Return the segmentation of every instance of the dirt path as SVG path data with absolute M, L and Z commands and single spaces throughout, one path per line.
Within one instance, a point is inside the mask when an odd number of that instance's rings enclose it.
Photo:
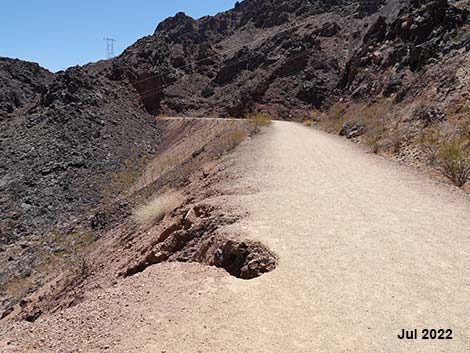
M 306 352 L 470 352 L 470 204 L 447 190 L 378 157 L 365 154 L 354 146 L 338 138 L 291 123 L 276 123 L 269 134 L 264 135 L 252 159 L 248 158 L 245 175 L 239 182 L 243 185 L 257 185 L 261 192 L 239 198 L 239 202 L 252 212 L 251 220 L 245 225 L 248 233 L 262 241 L 279 254 L 282 263 L 275 272 L 260 279 L 256 288 L 247 288 L 235 306 L 254 308 L 240 315 L 247 321 L 257 323 L 252 328 L 263 345 L 252 351 Z M 402 342 L 396 338 L 402 329 L 452 328 L 455 332 L 453 341 L 414 341 Z
M 31 351 L 45 346 L 45 341 L 60 337 L 61 342 L 43 351 L 84 352 L 164 352 L 168 353 L 257 352 L 361 352 L 464 353 L 470 350 L 470 203 L 460 194 L 376 156 L 365 154 L 352 144 L 294 123 L 277 122 L 260 136 L 246 143 L 227 161 L 225 195 L 213 201 L 238 205 L 250 215 L 236 228 L 246 237 L 263 242 L 279 255 L 280 263 L 276 270 L 255 280 L 244 281 L 229 276 L 221 270 L 194 264 L 166 264 L 153 266 L 113 287 L 92 293 L 89 300 L 56 316 L 40 318 L 34 325 L 20 327 L 28 332 Z M 453 329 L 453 340 L 422 340 L 400 341 L 396 336 L 404 329 L 416 329 Z M 20 351 L 24 340 L 16 327 L 0 347 L 2 351 Z

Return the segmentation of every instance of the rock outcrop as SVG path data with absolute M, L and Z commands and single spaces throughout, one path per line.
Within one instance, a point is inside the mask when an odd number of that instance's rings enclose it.
M 347 45 L 345 40 L 347 28 L 341 26 L 341 1 L 281 1 L 277 2 L 254 0 L 237 3 L 234 9 L 217 15 L 196 20 L 182 13 L 163 21 L 152 36 L 145 37 L 129 48 L 113 62 L 111 77 L 117 80 L 128 78 L 140 94 L 148 111 L 154 114 L 162 113 L 173 114 L 189 113 L 199 115 L 214 114 L 241 116 L 261 105 L 272 105 L 277 107 L 276 111 L 287 118 L 290 110 L 322 105 L 328 92 L 335 86 L 337 77 L 341 69 L 339 63 L 345 60 Z
M 0 180 L 1 200 L 0 243 L 6 243 L 25 235 L 48 232 L 57 227 L 65 226 L 82 220 L 106 198 L 110 199 L 127 186 L 117 181 L 122 173 L 131 173 L 131 167 L 139 168 L 139 161 L 154 154 L 159 135 L 154 119 L 143 110 L 136 93 L 123 84 L 110 81 L 93 67 L 75 68 L 54 75 L 33 65 L 18 61 L 9 63 L 10 68 L 17 66 L 16 70 L 23 73 L 21 77 L 25 82 L 28 72 L 24 67 L 31 67 L 44 74 L 30 84 L 22 84 L 24 100 L 19 99 L 16 109 L 0 116 L 2 157 L 0 167 L 1 173 Z M 10 107 L 9 96 L 1 101 Z
M 50 226 L 76 219 L 76 215 L 86 213 L 109 193 L 114 194 L 126 185 L 110 185 L 123 172 L 132 176 L 140 161 L 153 154 L 159 133 L 150 115 L 163 114 L 219 115 L 240 117 L 253 110 L 263 109 L 283 119 L 293 119 L 311 109 L 322 109 L 338 98 L 369 99 L 383 95 L 399 101 L 423 88 L 415 82 L 427 68 L 470 48 L 468 23 L 469 15 L 465 1 L 457 7 L 444 0 L 391 0 L 380 2 L 344 0 L 300 0 L 290 1 L 244 0 L 229 11 L 195 20 L 182 12 L 160 23 L 153 34 L 141 39 L 113 60 L 69 69 L 54 75 L 35 64 L 9 59 L 0 59 L 0 116 L 2 145 L 1 206 L 0 242 L 4 242 L 25 234 L 48 230 Z
M 128 204 L 122 195 L 131 187 L 146 163 L 158 152 L 161 132 L 154 118 L 157 114 L 229 117 L 241 117 L 255 110 L 263 110 L 280 119 L 297 120 L 318 116 L 311 111 L 328 111 L 334 104 L 368 106 L 380 111 L 380 103 L 401 104 L 406 116 L 386 119 L 368 114 L 366 120 L 360 116 L 347 116 L 347 110 L 341 107 L 333 128 L 348 138 L 358 138 L 375 130 L 396 132 L 387 142 L 391 148 L 400 146 L 410 130 L 415 138 L 423 129 L 450 119 L 445 108 L 456 102 L 465 107 L 470 97 L 470 51 L 469 0 L 247 0 L 236 3 L 233 10 L 195 20 L 182 12 L 160 23 L 154 33 L 139 40 L 114 59 L 71 69 L 54 74 L 34 64 L 0 57 L 0 264 L 0 284 L 10 280 L 27 281 L 41 251 L 48 254 L 63 251 L 60 246 L 41 248 L 44 239 L 57 234 L 65 237 L 85 228 L 101 233 L 115 219 L 126 218 L 129 214 Z M 259 244 L 223 241 L 206 254 L 211 256 L 203 262 L 219 266 L 240 277 L 250 278 L 272 269 L 275 262 Z M 173 232 L 167 241 L 151 249 L 131 271 L 158 260 L 154 255 L 158 253 L 166 260 L 200 261 L 194 257 L 192 241 L 214 240 L 205 228 L 212 225 L 207 219 L 191 230 L 180 229 Z M 0 292 L 0 308 L 9 308 L 16 301 Z M 414 102 L 429 93 L 431 101 Z M 15 258 L 5 255 L 7 247 L 15 253 Z M 40 285 L 34 283 L 22 288 L 28 291 Z M 28 240 L 35 236 L 34 246 Z M 461 127 L 469 121 L 461 119 Z M 203 149 L 192 154 L 196 158 Z
M 145 37 L 129 48 L 115 60 L 110 74 L 113 79 L 129 79 L 140 94 L 147 109 L 151 113 L 204 115 L 241 116 L 254 109 L 269 107 L 272 113 L 286 119 L 292 119 L 299 111 L 322 107 L 329 104 L 330 98 L 352 93 L 359 98 L 376 94 L 382 90 L 387 94 L 400 90 L 393 81 L 402 81 L 401 73 L 392 76 L 386 70 L 402 68 L 415 72 L 452 51 L 468 45 L 468 36 L 460 34 L 468 20 L 468 10 L 450 5 L 446 0 L 370 1 L 277 1 L 248 0 L 237 4 L 234 9 L 217 15 L 196 20 L 182 13 L 161 23 L 152 36 Z
M 0 114 L 12 113 L 16 109 L 22 106 L 36 97 L 45 89 L 46 85 L 53 81 L 54 75 L 47 70 L 42 68 L 37 64 L 14 59 L 0 57 Z
M 384 96 L 389 96 L 393 90 L 398 91 L 400 83 L 405 84 L 403 74 L 408 70 L 416 74 L 430 64 L 435 64 L 446 57 L 451 51 L 462 48 L 466 51 L 470 50 L 470 39 L 468 27 L 463 27 L 468 24 L 470 12 L 466 9 L 451 6 L 447 0 L 415 0 L 396 5 L 392 0 L 385 9 L 379 13 L 363 36 L 362 41 L 352 57 L 347 63 L 338 85 L 342 89 L 346 89 L 353 92 L 365 82 L 369 82 L 361 95 L 373 95 L 383 90 Z M 384 76 L 388 79 L 383 80 Z

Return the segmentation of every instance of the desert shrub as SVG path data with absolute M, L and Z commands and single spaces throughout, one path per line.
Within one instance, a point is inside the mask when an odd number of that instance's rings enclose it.
M 232 150 L 248 137 L 247 133 L 244 131 L 240 129 L 234 129 L 232 130 L 227 132 L 222 136 L 221 140 L 222 146 L 225 152 L 231 151 Z
M 19 277 L 15 277 L 3 285 L 7 295 L 12 298 L 16 302 L 18 302 L 29 294 L 34 284 L 30 277 L 23 278 Z
M 109 202 L 113 200 L 119 196 L 130 196 L 131 188 L 141 175 L 145 167 L 149 161 L 148 157 L 144 156 L 139 159 L 133 160 L 126 160 L 121 167 L 119 171 L 112 174 L 110 179 L 108 183 L 103 187 L 102 192 L 102 197 L 105 202 Z
M 317 110 L 310 110 L 309 113 L 309 120 L 310 120 L 315 123 L 316 122 L 318 122 L 321 118 L 323 114 L 321 111 Z
M 164 218 L 164 216 L 175 209 L 182 204 L 184 199 L 182 195 L 174 191 L 170 191 L 155 197 L 145 204 L 141 205 L 134 210 L 132 215 L 134 220 L 138 223 L 143 226 L 152 226 L 157 222 Z
M 82 271 L 84 268 L 84 262 L 91 263 L 91 253 L 96 244 L 96 236 L 93 232 L 86 230 L 80 230 L 67 234 L 58 234 L 51 238 L 50 246 L 56 249 L 55 251 L 45 256 L 45 261 L 41 267 L 41 271 L 47 273 L 52 272 L 59 269 L 63 272 L 73 273 L 75 275 L 87 273 L 87 275 L 91 273 L 91 271 Z M 88 265 L 86 267 L 91 268 Z
M 341 102 L 335 102 L 330 108 L 327 113 L 328 118 L 331 119 L 336 120 L 341 119 L 345 115 L 347 108 L 346 104 Z
M 149 163 L 140 177 L 129 190 L 129 194 L 131 194 L 146 186 L 150 185 L 160 177 L 164 173 L 172 168 L 179 163 L 181 163 L 181 158 L 185 158 L 183 154 L 178 155 L 173 158 L 171 156 L 162 154 L 158 156 L 152 161 Z
M 62 270 L 68 270 L 72 275 L 74 280 L 82 280 L 90 276 L 95 273 L 97 267 L 96 264 L 95 259 L 89 252 L 82 249 L 76 249 L 70 253 L 64 260 Z
M 315 114 L 315 119 L 319 122 L 319 126 L 331 133 L 339 133 L 346 119 L 347 105 L 342 102 L 336 102 L 326 111 L 322 114 Z
M 129 188 L 139 175 L 139 172 L 132 161 L 126 160 L 122 169 L 122 170 L 112 175 L 112 182 L 115 186 L 121 189 Z
M 455 185 L 462 188 L 470 179 L 470 150 L 464 139 L 455 139 L 445 142 L 441 142 L 436 157 L 437 166 L 441 173 L 451 181 Z
M 436 128 L 428 129 L 424 130 L 418 140 L 418 143 L 424 153 L 428 163 L 431 165 L 436 165 L 437 154 L 439 149 L 440 140 L 440 136 L 441 132 Z
M 457 128 L 459 135 L 460 135 L 470 141 L 470 102 L 466 101 L 458 101 L 446 108 L 446 113 L 448 116 L 452 126 L 454 126 Z
M 396 154 L 400 152 L 402 146 L 403 140 L 403 136 L 404 136 L 397 123 L 394 128 L 390 129 L 387 134 L 389 145 L 389 151 L 394 154 Z
M 372 104 L 364 106 L 358 113 L 357 120 L 364 123 L 369 127 L 375 128 L 375 130 L 385 131 L 385 125 L 390 119 L 391 103 L 387 100 L 382 100 Z
M 353 120 L 364 124 L 367 128 L 367 132 L 364 136 L 363 141 L 370 147 L 372 152 L 376 154 L 378 153 L 382 147 L 382 141 L 387 137 L 393 137 L 387 131 L 386 126 L 390 119 L 390 113 L 391 103 L 385 100 L 381 100 L 372 104 L 360 107 L 361 108 L 353 113 Z M 399 141 L 394 141 L 394 145 L 399 144 Z
M 246 119 L 248 122 L 249 127 L 251 132 L 255 134 L 259 132 L 261 127 L 265 126 L 269 126 L 272 122 L 272 118 L 267 114 L 258 112 L 259 113 L 254 113 L 247 116 Z
M 364 140 L 365 144 L 369 147 L 372 153 L 377 154 L 379 153 L 382 146 L 381 143 L 381 134 L 377 133 L 373 133 L 369 132 L 365 137 Z

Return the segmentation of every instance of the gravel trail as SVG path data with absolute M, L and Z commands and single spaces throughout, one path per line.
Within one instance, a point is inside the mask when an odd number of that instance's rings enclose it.
M 254 280 L 245 281 L 231 277 L 221 270 L 194 264 L 169 264 L 155 265 L 110 289 L 96 290 L 87 301 L 60 314 L 41 318 L 36 323 L 9 329 L 9 345 L 2 339 L 0 351 L 22 351 L 26 340 L 40 351 L 85 352 L 164 352 L 169 353 L 224 352 L 271 353 L 275 352 L 384 353 L 465 353 L 470 351 L 470 205 L 467 197 L 452 188 L 437 183 L 377 156 L 366 154 L 352 143 L 294 123 L 276 122 L 259 136 L 243 144 L 226 162 L 224 195 L 213 202 L 228 203 L 248 212 L 249 216 L 233 227 L 246 238 L 260 241 L 276 252 L 280 260 L 277 269 Z M 453 340 L 398 340 L 401 329 L 416 330 L 433 329 L 453 329 Z M 55 338 L 61 342 L 48 350 L 45 342 Z

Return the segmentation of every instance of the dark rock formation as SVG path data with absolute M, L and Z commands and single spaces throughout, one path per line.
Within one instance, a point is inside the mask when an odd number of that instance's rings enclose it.
M 26 62 L 18 60 L 0 57 L 0 114 L 11 113 L 17 108 L 20 107 L 40 94 L 44 90 L 46 85 L 52 82 L 54 75 L 45 69 L 41 68 L 38 64 Z
M 344 136 L 349 139 L 361 136 L 367 133 L 367 128 L 363 123 L 351 122 L 347 122 L 345 123 L 344 123 L 339 133 L 340 136 Z
M 337 86 L 342 89 L 347 88 L 351 93 L 364 81 L 374 81 L 379 83 L 387 70 L 393 67 L 397 71 L 406 67 L 413 72 L 418 71 L 430 63 L 432 59 L 438 60 L 448 53 L 450 47 L 462 47 L 455 42 L 464 43 L 458 39 L 458 30 L 468 22 L 470 12 L 466 9 L 459 8 L 449 5 L 448 0 L 416 0 L 400 3 L 390 0 L 383 10 L 379 11 L 379 15 L 369 27 L 365 33 L 360 44 L 347 64 Z M 383 87 L 385 96 L 391 94 L 390 89 L 395 90 L 393 86 Z
M 309 0 L 281 1 L 252 0 L 237 3 L 234 9 L 214 16 L 195 20 L 181 13 L 160 23 L 153 36 L 145 37 L 129 48 L 113 62 L 111 78 L 119 80 L 128 78 L 140 94 L 148 111 L 154 114 L 186 113 L 200 115 L 211 113 L 239 116 L 261 105 L 280 104 L 284 106 L 279 113 L 288 109 L 307 109 L 310 105 L 321 106 L 329 90 L 334 88 L 339 70 L 337 62 L 344 60 L 347 44 L 341 34 L 340 15 L 333 10 L 346 1 L 313 1 Z M 328 47 L 337 46 L 337 50 L 322 52 L 321 44 Z M 317 15 L 326 14 L 324 19 L 318 20 Z M 248 33 L 256 33 L 255 38 Z M 290 100 L 284 99 L 289 94 Z
M 35 91 L 29 87 L 39 87 L 41 92 L 36 94 L 37 99 L 21 104 L 9 114 L 0 117 L 2 158 L 0 164 L 0 185 L 1 195 L 0 210 L 2 217 L 0 224 L 0 243 L 9 242 L 23 235 L 49 231 L 73 221 L 77 218 L 83 218 L 105 198 L 110 199 L 127 186 L 113 181 L 123 172 L 130 173 L 125 164 L 138 168 L 140 160 L 154 153 L 159 134 L 153 119 L 144 112 L 136 94 L 124 85 L 108 80 L 101 72 L 92 67 L 76 67 L 55 75 L 46 72 L 43 76 L 50 85 L 44 86 L 41 79 L 30 85 L 25 85 L 25 95 L 34 95 Z M 21 62 L 13 62 L 9 65 L 18 65 L 17 70 L 23 72 L 23 67 L 37 67 Z
M 392 97 L 397 102 L 416 93 L 419 74 L 430 65 L 436 65 L 455 52 L 470 49 L 468 29 L 469 10 L 451 5 L 445 0 L 390 0 L 377 2 L 346 0 L 244 0 L 229 11 L 195 20 L 182 12 L 160 23 L 154 34 L 141 39 L 113 60 L 71 69 L 54 75 L 34 64 L 0 58 L 0 117 L 2 158 L 0 166 L 1 214 L 0 243 L 39 230 L 43 232 L 89 211 L 93 206 L 127 187 L 113 182 L 131 179 L 141 160 L 154 153 L 159 133 L 149 113 L 234 116 L 239 117 L 257 109 L 266 109 L 281 118 L 291 119 L 311 109 L 322 109 L 340 97 L 364 100 L 376 97 Z M 124 172 L 129 178 L 120 178 Z

